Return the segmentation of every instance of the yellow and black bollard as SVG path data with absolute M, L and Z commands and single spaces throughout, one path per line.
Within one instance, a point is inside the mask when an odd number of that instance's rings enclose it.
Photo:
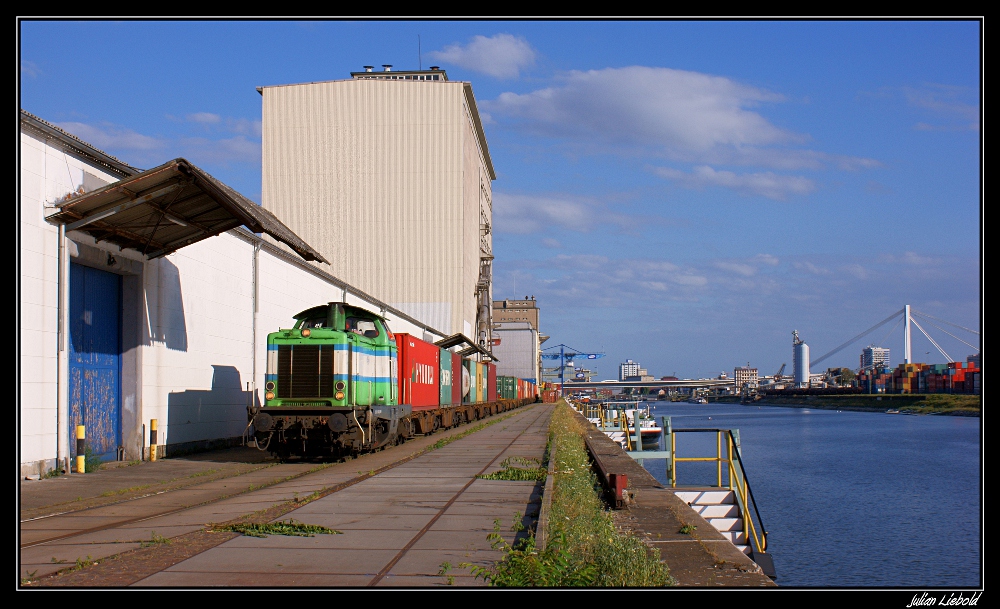
M 85 425 L 76 425 L 76 450 L 77 454 L 76 459 L 76 469 L 77 473 L 85 473 Z
M 150 461 L 156 461 L 157 457 L 157 419 L 151 419 L 150 424 Z

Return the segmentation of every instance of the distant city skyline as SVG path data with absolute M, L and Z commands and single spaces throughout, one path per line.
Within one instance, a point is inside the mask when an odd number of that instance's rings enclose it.
M 710 378 L 748 362 L 767 375 L 792 361 L 791 332 L 796 328 L 816 359 L 905 305 L 959 326 L 979 331 L 982 317 L 982 20 L 969 18 L 890 20 L 453 20 L 19 20 L 19 106 L 131 165 L 146 169 L 183 156 L 250 199 L 261 202 L 261 98 L 255 87 L 351 78 L 366 65 L 392 64 L 398 71 L 439 65 L 451 80 L 471 81 L 497 177 L 493 184 L 493 301 L 535 296 L 546 342 L 606 354 L 593 378 L 615 378 L 619 361 L 638 360 L 654 377 Z M 885 326 L 824 362 L 821 367 L 857 367 L 860 350 L 871 343 L 892 349 L 893 367 L 902 360 L 902 330 Z M 975 353 L 979 338 L 943 325 L 953 336 L 924 325 L 937 343 L 957 361 Z M 939 364 L 945 360 L 922 334 L 914 332 L 913 360 Z

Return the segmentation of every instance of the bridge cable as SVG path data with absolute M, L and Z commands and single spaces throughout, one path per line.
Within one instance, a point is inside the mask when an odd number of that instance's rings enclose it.
M 921 312 L 911 309 L 911 315 L 915 314 L 926 318 L 931 319 L 965 330 L 978 336 L 981 332 L 967 328 L 958 325 L 941 319 L 936 318 Z
M 978 351 L 981 349 L 979 347 L 971 344 L 945 330 L 939 326 L 930 322 L 926 322 L 934 327 L 955 339 Z M 921 315 L 921 317 L 928 317 L 924 315 Z
M 880 344 L 885 344 L 888 338 L 903 321 L 903 316 L 900 316 L 896 323 L 893 327 L 883 338 Z
M 911 321 L 938 350 L 946 359 L 949 362 L 954 361 L 929 335 L 920 325 L 918 322 L 911 317 Z
M 904 313 L 904 309 L 900 309 L 882 321 L 868 329 L 819 358 L 811 362 L 810 366 L 818 364 L 822 361 L 831 356 L 878 328 L 887 323 L 896 317 Z

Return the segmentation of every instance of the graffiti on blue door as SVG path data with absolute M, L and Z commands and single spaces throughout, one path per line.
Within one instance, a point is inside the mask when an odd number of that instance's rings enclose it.
M 121 442 L 121 397 L 120 378 L 121 354 L 120 329 L 121 277 L 115 274 L 71 263 L 70 276 L 69 390 L 70 442 L 71 453 L 76 454 L 76 425 L 84 425 L 86 446 L 104 461 L 115 458 Z

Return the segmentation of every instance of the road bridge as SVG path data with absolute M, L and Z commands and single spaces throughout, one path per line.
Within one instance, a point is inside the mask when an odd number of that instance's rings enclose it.
M 564 386 L 564 390 L 569 391 L 574 390 L 619 388 L 623 389 L 628 388 L 710 388 L 733 387 L 734 383 L 733 379 L 682 379 L 676 380 L 632 381 L 567 381 Z

